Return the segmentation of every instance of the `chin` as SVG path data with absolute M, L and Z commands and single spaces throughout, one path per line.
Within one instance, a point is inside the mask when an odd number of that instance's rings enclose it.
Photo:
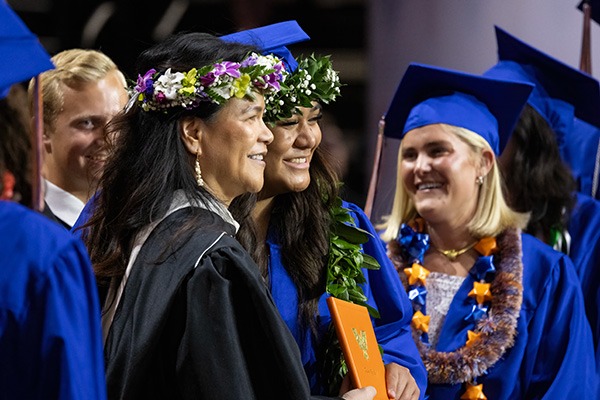
M 256 193 L 260 192 L 263 187 L 264 183 L 264 181 L 259 181 L 261 182 L 254 182 L 246 187 L 246 189 L 244 193 Z
M 444 214 L 446 210 L 435 207 L 431 205 L 420 205 L 415 207 L 416 210 L 419 215 L 426 220 L 432 221 L 438 219 L 440 215 Z

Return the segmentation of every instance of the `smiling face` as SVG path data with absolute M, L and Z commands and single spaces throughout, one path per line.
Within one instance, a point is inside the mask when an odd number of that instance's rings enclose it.
M 58 186 L 85 201 L 99 179 L 106 157 L 106 151 L 104 145 L 104 137 L 106 125 L 124 106 L 127 101 L 127 95 L 124 78 L 119 71 L 115 70 L 108 73 L 106 77 L 100 81 L 87 83 L 77 88 L 73 88 L 63 85 L 63 105 L 52 125 L 46 126 L 43 139 L 45 152 L 44 159 L 44 174 L 47 179 Z
M 291 192 L 299 192 L 306 189 L 310 183 L 310 163 L 314 152 L 321 142 L 322 134 L 319 124 L 322 114 L 321 106 L 315 103 L 313 108 L 302 107 L 298 108 L 299 113 L 284 121 L 277 122 L 275 126 L 271 128 L 275 140 L 268 146 L 268 153 L 265 159 L 267 164 L 265 172 L 265 184 L 260 198 L 270 198 L 280 194 Z
M 409 131 L 402 140 L 400 151 L 402 157 L 399 170 L 403 184 L 417 211 L 428 223 L 447 223 L 453 226 L 466 225 L 474 216 L 476 209 L 480 186 L 476 182 L 477 177 L 486 173 L 480 165 L 476 155 L 470 146 L 450 131 L 448 127 L 438 124 L 433 124 Z
M 204 121 L 196 119 L 200 126 L 201 133 L 200 144 L 200 163 L 203 179 L 207 187 L 219 200 L 228 205 L 233 198 L 244 193 L 260 191 L 263 185 L 265 164 L 264 158 L 267 152 L 267 146 L 273 139 L 273 135 L 263 122 L 264 100 L 262 95 L 255 93 L 255 100 L 249 100 L 232 97 L 210 121 Z

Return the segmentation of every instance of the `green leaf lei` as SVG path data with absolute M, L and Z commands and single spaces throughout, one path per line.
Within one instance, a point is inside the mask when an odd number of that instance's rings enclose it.
M 367 298 L 359 285 L 366 282 L 361 268 L 373 270 L 381 269 L 376 259 L 362 252 L 362 244 L 366 243 L 372 235 L 368 232 L 357 227 L 348 209 L 342 206 L 342 200 L 338 197 L 330 211 L 332 222 L 329 247 L 326 290 L 331 296 L 365 306 L 372 317 L 379 318 L 379 312 L 366 303 Z M 329 330 L 324 349 L 324 357 L 323 374 L 330 395 L 337 395 L 341 383 L 348 370 L 332 323 Z

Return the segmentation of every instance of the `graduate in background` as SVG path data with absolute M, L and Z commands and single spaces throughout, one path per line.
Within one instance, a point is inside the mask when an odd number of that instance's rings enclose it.
M 401 138 L 398 156 L 398 174 L 394 202 L 382 236 L 411 296 L 414 308 L 413 329 L 429 378 L 427 393 L 432 400 L 475 399 L 542 399 L 593 398 L 596 393 L 596 380 L 592 341 L 578 278 L 568 257 L 520 230 L 527 222 L 527 215 L 513 211 L 504 200 L 501 177 L 496 164 L 496 156 L 502 150 L 533 87 L 525 83 L 499 80 L 418 64 L 411 64 L 403 77 L 386 116 L 385 135 Z
M 85 204 L 94 193 L 107 156 L 104 141 L 106 127 L 111 118 L 122 110 L 128 99 L 125 77 L 112 60 L 100 51 L 85 49 L 67 49 L 53 56 L 52 61 L 56 68 L 41 74 L 40 80 L 42 89 L 44 117 L 43 148 L 43 173 L 45 180 L 45 201 L 44 214 L 69 230 L 80 214 Z M 28 87 L 32 104 L 35 95 L 33 80 Z
M 575 69 L 524 43 L 501 29 L 496 27 L 500 62 L 485 72 L 484 76 L 524 81 L 536 85 L 505 149 L 498 159 L 505 178 L 507 199 L 511 207 L 517 211 L 530 213 L 530 218 L 525 231 L 571 257 L 581 283 L 588 319 L 592 328 L 597 355 L 600 345 L 597 295 L 600 288 L 600 202 L 576 190 L 577 186 L 570 169 L 561 158 L 559 149 L 572 146 L 571 141 L 579 139 L 587 132 L 578 130 L 582 124 L 576 123 L 575 118 L 600 124 L 600 85 L 595 79 Z M 570 164 L 584 165 L 594 162 L 581 153 L 578 159 Z
M 83 244 L 60 227 L 39 214 L 11 200 L 18 194 L 31 193 L 30 182 L 24 178 L 31 168 L 12 152 L 17 148 L 23 151 L 27 146 L 17 146 L 16 141 L 30 141 L 14 136 L 27 133 L 26 125 L 18 126 L 22 121 L 15 119 L 14 110 L 6 100 L 12 86 L 53 67 L 49 57 L 36 38 L 2 0 L 0 7 L 0 114 L 7 117 L 0 120 L 0 186 L 2 197 L 0 204 L 0 360 L 0 385 L 3 399 L 83 399 L 104 400 L 106 395 L 102 350 L 99 306 L 91 266 Z
M 339 196 L 340 181 L 332 166 L 331 157 L 320 145 L 323 134 L 320 123 L 323 108 L 339 96 L 341 84 L 329 58 L 314 55 L 299 58 L 297 67 L 287 76 L 280 92 L 267 98 L 265 118 L 274 136 L 266 154 L 265 185 L 259 193 L 257 204 L 251 204 L 250 217 L 242 222 L 238 238 L 258 264 L 279 310 L 300 348 L 304 368 L 308 376 L 313 394 L 337 395 L 345 373 L 340 364 L 339 344 L 332 329 L 332 319 L 326 304 L 327 297 L 333 296 L 371 307 L 372 322 L 386 367 L 387 396 L 404 400 L 424 398 L 426 374 L 411 336 L 410 327 L 411 310 L 409 301 L 377 235 L 369 220 L 358 206 L 341 200 Z M 294 44 L 294 24 L 281 23 L 225 36 L 225 39 L 254 43 L 261 47 L 263 53 L 287 54 L 286 61 L 295 67 L 296 62 L 287 49 L 278 46 Z M 343 388 L 350 386 L 348 377 Z

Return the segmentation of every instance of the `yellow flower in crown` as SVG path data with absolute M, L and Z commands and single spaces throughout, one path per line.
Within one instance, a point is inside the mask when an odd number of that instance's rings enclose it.
M 182 87 L 179 91 L 179 93 L 190 96 L 194 94 L 196 90 L 195 85 L 197 81 L 197 68 L 193 68 L 185 74 L 181 82 Z
M 163 72 L 158 72 L 154 69 L 150 69 L 143 76 L 139 75 L 135 86 L 131 88 L 132 98 L 136 99 L 144 111 L 165 111 L 170 108 L 179 107 L 190 109 L 197 107 L 203 102 L 210 102 L 221 106 L 234 95 L 238 98 L 252 97 L 252 89 L 262 91 L 267 95 L 281 90 L 280 83 L 288 76 L 282 61 L 276 57 L 272 56 L 267 57 L 252 53 L 241 62 L 227 61 L 221 61 L 185 72 L 174 72 L 169 68 Z
M 232 86 L 232 95 L 235 95 L 236 98 L 243 99 L 246 94 L 250 84 L 251 79 L 249 75 L 244 73 L 238 78 L 234 79 Z

